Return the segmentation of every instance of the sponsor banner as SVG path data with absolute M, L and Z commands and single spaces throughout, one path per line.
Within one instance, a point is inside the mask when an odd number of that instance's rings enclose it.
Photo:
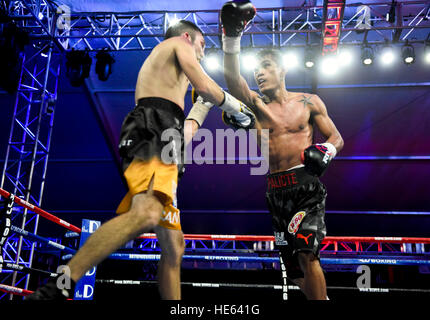
M 92 300 L 93 298 L 95 281 L 96 279 L 96 267 L 93 268 L 86 272 L 84 276 L 77 282 L 75 289 L 74 300 Z M 98 221 L 84 219 L 82 222 L 82 229 L 80 241 L 80 247 L 84 246 L 83 245 L 93 232 L 94 232 L 98 229 L 101 223 Z

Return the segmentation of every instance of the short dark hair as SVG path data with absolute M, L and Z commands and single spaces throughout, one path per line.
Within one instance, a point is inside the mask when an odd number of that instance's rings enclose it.
M 283 65 L 282 57 L 279 50 L 271 48 L 265 48 L 258 51 L 257 56 L 258 59 L 262 59 L 266 56 L 270 56 L 274 62 L 275 61 L 278 65 L 280 67 L 284 66 Z
M 179 36 L 185 32 L 189 32 L 192 40 L 194 41 L 196 32 L 197 32 L 203 35 L 203 33 L 201 29 L 196 25 L 192 22 L 185 20 L 180 20 L 176 23 L 175 23 L 169 27 L 166 31 L 165 35 L 165 39 L 168 39 L 175 36 Z

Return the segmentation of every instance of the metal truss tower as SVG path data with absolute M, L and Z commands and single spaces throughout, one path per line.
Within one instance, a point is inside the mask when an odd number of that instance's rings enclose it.
M 47 40 L 33 43 L 33 47 L 20 56 L 21 72 L 16 97 L 5 161 L 0 182 L 0 187 L 30 203 L 40 206 L 42 201 L 51 141 L 57 95 L 61 56 L 57 54 L 52 40 Z M 22 237 L 12 233 L 2 248 L 4 263 L 9 262 L 31 267 L 36 243 L 27 240 Z M 21 212 L 13 212 L 11 218 L 12 224 L 33 233 L 37 233 L 39 216 L 23 208 Z M 22 2 L 13 4 L 8 8 L 11 15 L 32 16 L 50 15 L 49 6 L 33 5 Z M 17 272 L 7 273 L 3 271 L 0 275 L 1 283 L 9 283 L 14 286 L 28 287 L 29 275 L 23 275 Z M 40 28 L 33 19 L 22 20 L 18 27 L 28 29 Z M 54 18 L 45 27 L 47 31 L 55 30 Z

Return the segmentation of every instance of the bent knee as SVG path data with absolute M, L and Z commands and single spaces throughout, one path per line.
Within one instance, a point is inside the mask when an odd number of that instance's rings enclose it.
M 131 210 L 129 211 L 130 217 L 133 221 L 133 222 L 143 227 L 152 228 L 158 224 L 162 214 L 163 206 L 157 197 L 152 195 L 142 194 L 138 194 L 133 197 L 133 201 Z

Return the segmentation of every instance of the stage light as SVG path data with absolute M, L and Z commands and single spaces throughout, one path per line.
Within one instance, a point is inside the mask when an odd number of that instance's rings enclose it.
M 315 63 L 315 54 L 312 48 L 308 47 L 305 50 L 304 59 L 305 57 L 304 64 L 305 62 L 305 67 L 310 68 L 314 67 Z
M 217 52 L 212 50 L 205 55 L 205 56 L 203 60 L 204 62 L 205 67 L 209 70 L 212 71 L 218 70 L 220 67 L 220 58 Z
M 322 59 L 321 64 L 320 71 L 326 75 L 332 75 L 336 74 L 339 68 L 339 65 L 337 59 L 333 56 L 327 56 Z
M 428 44 L 425 46 L 424 53 L 424 59 L 427 64 L 430 64 L 430 44 Z
M 209 70 L 213 71 L 218 69 L 220 66 L 218 58 L 215 56 L 210 56 L 205 59 L 205 64 L 208 69 Z
M 249 50 L 243 54 L 242 59 L 242 63 L 245 69 L 249 71 L 252 70 L 254 70 L 257 66 L 258 62 L 255 54 L 254 51 L 250 50 Z
M 115 61 L 112 56 L 108 53 L 103 51 L 101 51 L 97 53 L 96 58 L 97 59 L 96 64 L 96 72 L 98 76 L 98 79 L 102 81 L 106 81 L 111 73 L 112 73 L 112 65 Z
M 75 51 L 73 50 L 66 53 L 66 75 L 69 79 L 72 86 L 77 87 L 84 83 L 84 79 L 89 76 L 90 68 L 92 63 L 92 59 L 89 56 L 88 52 L 82 51 Z
M 386 45 L 381 49 L 380 62 L 384 65 L 388 65 L 394 62 L 395 58 L 394 52 L 392 47 L 388 45 Z
M 292 52 L 287 52 L 283 54 L 282 58 L 284 67 L 288 69 L 286 70 L 291 70 L 296 68 L 298 65 L 298 59 L 296 54 Z
M 362 47 L 361 52 L 361 60 L 364 65 L 370 65 L 373 63 L 374 57 L 374 53 L 372 47 L 366 44 Z
M 169 15 L 168 18 L 168 27 L 172 26 L 178 23 L 181 19 L 177 18 L 176 13 L 173 18 L 169 18 Z
M 402 48 L 402 57 L 405 63 L 406 64 L 410 64 L 415 62 L 415 56 L 414 47 L 407 42 Z
M 353 60 L 353 56 L 350 49 L 341 49 L 338 55 L 339 64 L 343 66 L 346 66 L 351 64 Z

